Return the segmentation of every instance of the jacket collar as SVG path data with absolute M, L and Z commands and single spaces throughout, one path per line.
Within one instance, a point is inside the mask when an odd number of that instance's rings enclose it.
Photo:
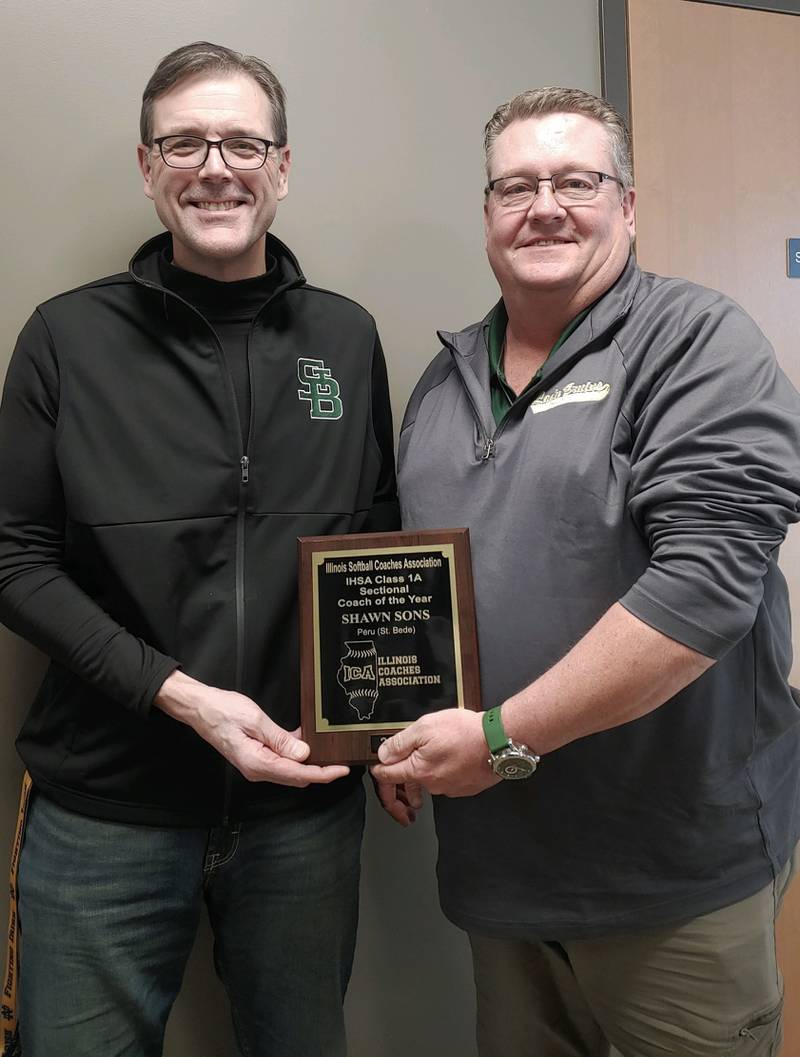
M 128 271 L 135 281 L 164 293 L 171 293 L 162 284 L 158 263 L 158 259 L 163 250 L 167 250 L 170 259 L 172 255 L 172 235 L 168 232 L 163 232 L 145 242 L 134 254 L 130 261 Z M 278 281 L 277 293 L 290 286 L 302 285 L 306 281 L 296 257 L 286 245 L 274 235 L 267 233 L 266 246 L 266 256 L 276 260 Z
M 587 315 L 576 327 L 559 348 L 552 352 L 543 366 L 541 377 L 522 393 L 511 406 L 508 418 L 513 418 L 522 413 L 537 395 L 551 387 L 585 356 L 595 342 L 607 340 L 608 333 L 616 329 L 628 315 L 641 279 L 642 274 L 631 252 L 623 271 L 614 284 L 594 304 Z M 485 407 L 489 383 L 488 331 L 494 307 L 482 321 L 454 334 L 440 331 L 438 335 L 445 346 L 449 348 L 455 364 L 469 393 L 486 436 L 492 436 L 494 430 L 493 421 Z

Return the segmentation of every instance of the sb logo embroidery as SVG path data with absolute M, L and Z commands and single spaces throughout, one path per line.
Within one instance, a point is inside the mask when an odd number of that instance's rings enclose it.
M 321 359 L 299 358 L 297 362 L 297 375 L 302 387 L 298 391 L 298 399 L 309 401 L 310 405 L 309 412 L 311 419 L 338 419 L 342 417 L 343 409 L 339 385 Z

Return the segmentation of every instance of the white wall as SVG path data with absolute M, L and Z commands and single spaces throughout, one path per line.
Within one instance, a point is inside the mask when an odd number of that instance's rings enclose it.
M 271 0 L 169 0 L 0 0 L 0 96 L 4 102 L 4 196 L 0 375 L 17 333 L 38 300 L 125 266 L 133 249 L 159 228 L 150 204 L 143 198 L 134 159 L 141 89 L 159 58 L 178 45 L 204 38 L 257 54 L 272 64 L 288 91 L 290 140 L 294 159 L 289 198 L 281 207 L 274 230 L 295 249 L 311 282 L 340 290 L 365 304 L 378 320 L 388 361 L 397 424 L 414 380 L 436 350 L 434 329 L 459 327 L 482 316 L 497 296 L 482 248 L 482 127 L 497 104 L 525 88 L 551 83 L 599 90 L 596 0 L 498 0 L 490 4 L 452 0 Z M 473 1057 L 473 1002 L 466 942 L 438 913 L 433 875 L 435 852 L 429 804 L 414 831 L 402 832 L 372 809 L 365 843 L 361 934 L 348 1006 L 351 1057 Z M 220 991 L 210 967 L 208 934 L 203 932 L 168 1033 L 166 1057 L 226 1057 L 235 1053 Z M 21 771 L 12 743 L 41 671 L 41 660 L 21 641 L 0 629 L 0 848 L 9 847 Z M 51 144 L 47 164 L 25 163 L 24 150 L 32 135 Z

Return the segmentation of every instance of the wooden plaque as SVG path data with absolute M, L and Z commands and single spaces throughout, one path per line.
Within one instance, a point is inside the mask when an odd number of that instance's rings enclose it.
M 299 574 L 301 697 L 301 734 L 311 747 L 312 763 L 375 763 L 381 741 L 429 712 L 455 707 L 481 708 L 478 652 L 468 529 L 453 529 L 299 538 Z

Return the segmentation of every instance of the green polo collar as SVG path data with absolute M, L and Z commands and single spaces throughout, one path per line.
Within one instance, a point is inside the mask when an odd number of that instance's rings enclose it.
M 502 298 L 492 311 L 489 321 L 487 337 L 487 346 L 489 358 L 492 414 L 498 426 L 517 396 L 506 381 L 503 366 L 503 355 L 508 317 Z M 590 311 L 591 306 L 578 314 L 564 329 L 550 351 L 551 356 L 568 338 Z M 534 375 L 526 389 L 538 382 L 541 377 L 544 365 L 541 366 Z

